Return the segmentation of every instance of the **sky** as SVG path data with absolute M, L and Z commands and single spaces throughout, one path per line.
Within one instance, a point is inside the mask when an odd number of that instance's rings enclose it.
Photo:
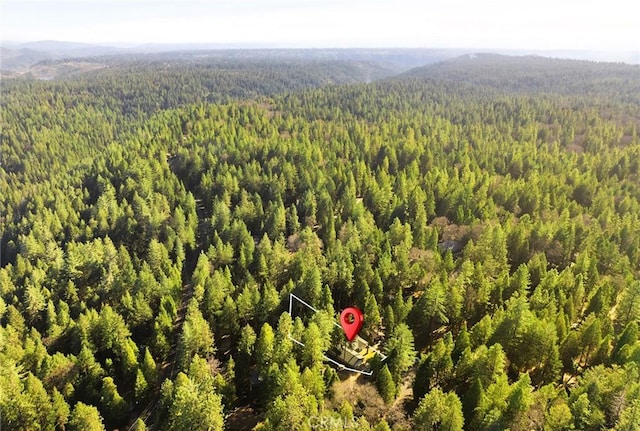
M 331 47 L 414 47 L 437 48 L 561 49 L 616 51 L 640 51 L 640 7 L 631 0 L 421 0 L 187 0 L 183 1 L 131 0 L 38 1 L 28 0 L 0 0 L 0 41 L 24 41 L 53 40 L 106 44 L 141 43 L 206 43 L 226 45 L 326 48 Z

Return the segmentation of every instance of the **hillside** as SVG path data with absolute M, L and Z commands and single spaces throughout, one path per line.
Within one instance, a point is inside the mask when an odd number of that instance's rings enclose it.
M 637 104 L 640 91 L 640 66 L 628 64 L 556 59 L 537 56 L 507 56 L 492 54 L 469 54 L 434 64 L 413 69 L 402 74 L 399 79 L 414 79 L 471 84 L 477 87 L 486 87 L 504 92 L 530 93 L 534 94 L 549 93 L 572 95 L 600 95 L 604 92 L 616 91 L 618 97 L 624 100 L 631 98 Z
M 391 77 L 389 70 L 368 62 L 286 59 L 193 58 L 193 56 L 103 59 L 106 68 L 47 81 L 22 78 L 3 81 L 0 175 L 0 428 L 5 429 L 303 430 L 356 428 L 366 430 L 632 430 L 640 427 L 640 138 L 640 103 L 632 66 L 524 57 L 464 56 Z M 342 310 L 353 305 L 365 312 L 361 343 L 349 345 L 336 323 Z M 337 352 L 352 351 L 373 373 L 372 377 L 343 370 Z M 290 304 L 292 293 L 312 307 Z M 377 355 L 362 345 L 378 347 L 385 355 Z
M 36 77 L 63 77 L 67 75 L 64 70 L 54 74 L 42 75 L 39 70 L 44 66 L 51 68 L 63 67 L 68 62 L 89 62 L 108 65 L 125 64 L 136 61 L 140 63 L 161 61 L 173 63 L 177 60 L 195 62 L 248 61 L 264 63 L 268 62 L 329 63 L 334 62 L 372 65 L 395 74 L 415 67 L 440 61 L 468 52 L 468 50 L 444 49 L 265 49 L 239 49 L 232 47 L 221 47 L 209 44 L 177 44 L 173 45 L 151 44 L 123 47 L 99 46 L 66 42 L 42 41 L 22 44 L 11 44 L 2 47 L 0 55 L 0 70 L 4 76 L 24 75 L 30 73 Z

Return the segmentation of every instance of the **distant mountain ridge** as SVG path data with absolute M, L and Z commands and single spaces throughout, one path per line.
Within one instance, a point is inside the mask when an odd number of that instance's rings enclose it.
M 43 41 L 38 41 L 19 43 L 8 43 L 3 45 L 11 47 L 15 49 L 29 49 L 43 51 L 61 51 L 92 48 L 99 47 L 99 45 L 77 42 L 58 41 L 52 40 L 41 40 Z
M 28 68 L 45 60 L 58 60 L 70 58 L 80 58 L 103 55 L 116 54 L 127 50 L 110 46 L 105 46 L 73 42 L 47 41 L 35 41 L 37 42 L 15 43 L 7 42 L 2 44 L 2 49 L 0 52 L 0 70 L 22 73 L 28 72 Z
M 498 91 L 528 93 L 550 92 L 565 94 L 590 94 L 597 95 L 604 85 L 620 88 L 620 98 L 637 98 L 640 93 L 640 66 L 621 63 L 608 63 L 583 60 L 559 59 L 533 55 L 521 56 L 510 56 L 488 53 L 468 54 L 426 66 L 415 68 L 398 75 L 392 79 L 406 79 L 431 80 L 471 84 L 478 88 L 492 88 Z M 635 89 L 629 93 L 629 89 Z
M 48 40 L 29 42 L 0 42 L 0 70 L 4 76 L 11 75 L 18 76 L 29 72 L 31 68 L 45 61 L 81 60 L 91 57 L 91 62 L 104 63 L 99 57 L 106 56 L 152 54 L 181 57 L 188 56 L 200 56 L 261 59 L 268 58 L 292 58 L 308 60 L 353 61 L 374 63 L 386 69 L 399 73 L 421 66 L 429 65 L 483 50 L 473 49 L 407 48 L 297 48 L 293 49 L 265 46 L 259 44 L 231 45 L 208 43 L 165 44 L 94 44 L 75 42 Z M 640 64 L 640 53 L 636 52 L 609 53 L 592 51 L 546 51 L 524 50 L 489 50 L 490 53 L 512 55 L 542 55 L 546 57 L 585 59 L 601 61 L 619 61 L 631 64 Z
M 111 63 L 119 61 L 119 56 L 126 61 L 142 56 L 144 60 L 157 60 L 209 58 L 272 60 L 339 61 L 370 63 L 397 73 L 419 66 L 434 63 L 469 52 L 464 50 L 436 49 L 387 49 L 379 48 L 325 49 L 246 48 L 229 47 L 221 49 L 220 45 L 204 44 L 149 44 L 125 47 L 102 46 L 69 42 L 41 41 L 21 44 L 15 43 L 4 44 L 0 56 L 0 70 L 18 75 L 26 73 L 45 62 L 47 67 L 51 67 L 51 62 L 77 61 L 81 60 L 99 63 Z

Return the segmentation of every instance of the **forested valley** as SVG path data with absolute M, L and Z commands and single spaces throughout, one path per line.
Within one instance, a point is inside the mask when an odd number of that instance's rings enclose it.
M 26 77 L 2 80 L 0 182 L 0 430 L 382 430 L 639 430 L 640 419 L 640 68 L 635 65 L 475 54 L 391 76 L 382 66 L 344 61 L 263 60 L 203 61 L 191 56 L 174 61 L 115 59 L 104 69 L 43 81 Z M 330 349 L 347 342 L 335 323 L 344 307 L 360 307 L 365 317 L 361 335 L 385 353 L 369 359 L 372 376 L 348 372 L 325 360 Z M 319 311 L 289 313 L 292 293 Z

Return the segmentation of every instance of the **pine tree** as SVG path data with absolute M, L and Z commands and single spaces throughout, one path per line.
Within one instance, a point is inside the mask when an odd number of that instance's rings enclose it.
M 144 376 L 145 380 L 149 385 L 154 386 L 158 383 L 158 372 L 157 367 L 149 348 L 145 348 L 145 352 L 141 369 Z
M 484 389 L 482 383 L 480 379 L 476 378 L 471 386 L 467 391 L 464 396 L 462 400 L 463 410 L 463 414 L 465 419 L 465 423 L 470 424 L 475 423 L 475 409 L 479 407 L 483 403 L 484 393 Z
M 103 424 L 102 419 L 97 409 L 93 406 L 87 405 L 81 402 L 78 402 L 72 411 L 69 422 L 69 431 L 105 431 L 105 428 Z
M 462 431 L 464 422 L 461 403 L 458 397 L 455 393 L 443 393 L 439 388 L 435 388 L 421 399 L 413 417 L 416 430 L 431 430 L 436 429 L 448 431 Z
M 138 404 L 144 401 L 146 397 L 149 387 L 144 375 L 142 371 L 139 368 L 136 374 L 135 386 L 134 387 L 134 392 L 136 404 Z
M 262 370 L 266 370 L 273 359 L 274 351 L 274 346 L 275 336 L 272 327 L 268 323 L 264 323 L 260 331 L 255 347 L 255 358 Z
M 386 403 L 390 403 L 394 400 L 396 391 L 394 382 L 390 371 L 387 365 L 385 364 L 378 374 L 376 381 L 377 388 L 380 394 Z
M 127 410 L 128 410 L 126 402 L 119 393 L 116 385 L 111 377 L 105 377 L 102 382 L 102 388 L 100 394 L 100 400 L 107 422 L 111 424 L 119 424 L 126 418 Z
M 388 361 L 388 365 L 395 382 L 399 382 L 402 374 L 413 365 L 416 357 L 416 352 L 414 348 L 414 339 L 411 331 L 405 324 L 401 324 L 396 327 L 387 344 L 387 349 L 389 357 Z
M 143 420 L 139 418 L 134 422 L 132 429 L 130 430 L 133 431 L 145 431 L 148 429 L 147 428 Z
M 68 422 L 71 411 L 69 406 L 62 395 L 54 386 L 52 394 L 52 407 L 54 412 L 55 418 L 55 426 L 61 429 L 65 429 L 65 427 Z
M 182 333 L 179 341 L 178 350 L 179 363 L 182 369 L 186 369 L 193 355 L 198 354 L 206 357 L 214 353 L 215 349 L 213 343 L 214 342 L 213 335 L 208 323 L 203 317 L 200 311 L 196 300 L 192 299 L 188 305 L 184 323 L 182 327 Z
M 224 421 L 221 399 L 219 395 L 208 390 L 202 390 L 188 377 L 181 373 L 176 379 L 176 383 L 174 387 L 171 405 L 169 409 L 169 428 L 174 429 L 211 431 L 222 430 Z

